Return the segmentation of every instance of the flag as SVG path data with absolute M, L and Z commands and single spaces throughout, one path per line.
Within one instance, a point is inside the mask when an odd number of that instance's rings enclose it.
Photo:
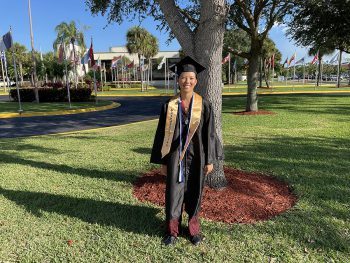
M 88 64 L 90 55 L 89 53 L 89 49 L 84 55 L 81 60 L 81 64 L 84 64 L 82 65 L 87 64 Z
M 296 55 L 296 54 L 295 52 L 289 60 L 287 64 L 289 66 L 294 59 L 295 61 Z
M 117 56 L 119 57 L 113 57 L 112 62 L 111 60 L 111 65 L 113 68 L 116 67 L 118 61 L 121 60 L 121 56 Z
M 331 64 L 335 62 L 339 59 L 339 56 L 340 52 L 338 52 L 329 62 L 329 64 Z
M 295 65 L 300 64 L 304 64 L 305 62 L 305 57 L 303 57 L 303 58 L 295 62 Z
M 1 59 L 4 63 L 4 67 L 7 68 L 7 61 L 5 51 L 1 51 Z
M 13 41 L 12 36 L 10 31 L 4 35 L 0 38 L 0 51 L 4 51 L 11 48 L 13 44 Z
M 318 51 L 317 53 L 314 57 L 311 63 L 311 65 L 313 65 L 317 62 L 319 58 L 318 57 Z
M 91 40 L 90 50 L 89 48 L 89 53 L 90 67 L 94 67 L 95 65 L 94 55 L 93 50 L 93 45 Z
M 94 70 L 96 70 L 100 68 L 101 68 L 101 62 L 100 57 L 98 57 L 97 62 L 97 63 L 93 65 Z
M 288 56 L 282 65 L 283 68 L 284 66 L 284 65 L 288 63 Z
M 162 68 L 164 63 L 165 63 L 166 59 L 164 56 L 157 68 L 159 70 Z
M 134 67 L 134 61 L 132 62 L 131 63 L 127 65 L 128 70 L 129 69 Z
M 223 64 L 227 63 L 230 59 L 230 53 L 222 60 L 222 64 Z

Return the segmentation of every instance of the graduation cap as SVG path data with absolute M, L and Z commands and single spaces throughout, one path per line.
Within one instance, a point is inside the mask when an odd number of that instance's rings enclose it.
M 188 56 L 186 56 L 186 57 L 176 64 L 171 66 L 169 69 L 179 76 L 182 72 L 193 72 L 197 74 L 201 72 L 206 69 L 206 68 L 190 57 Z

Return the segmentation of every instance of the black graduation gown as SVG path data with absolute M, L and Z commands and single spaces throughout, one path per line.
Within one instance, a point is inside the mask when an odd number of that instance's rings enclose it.
M 200 123 L 188 147 L 187 153 L 184 158 L 184 163 L 186 164 L 185 175 L 185 182 L 181 183 L 178 182 L 179 166 L 179 144 L 180 130 L 179 119 L 180 110 L 178 113 L 173 139 L 169 153 L 161 159 L 161 152 L 165 131 L 166 116 L 169 101 L 162 106 L 151 155 L 150 163 L 163 164 L 167 165 L 166 195 L 165 199 L 166 207 L 166 220 L 177 219 L 181 216 L 183 203 L 185 203 L 185 210 L 188 214 L 190 218 L 197 215 L 200 209 L 203 188 L 205 181 L 204 166 L 208 164 L 213 164 L 218 159 L 222 159 L 222 148 L 215 131 L 215 124 L 213 112 L 211 104 L 203 98 L 203 103 Z

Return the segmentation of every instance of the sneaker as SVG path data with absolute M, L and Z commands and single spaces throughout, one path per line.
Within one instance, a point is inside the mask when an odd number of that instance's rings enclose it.
M 190 240 L 191 241 L 193 245 L 198 246 L 201 242 L 205 240 L 205 237 L 203 235 L 199 234 L 192 236 Z
M 165 237 L 164 237 L 163 241 L 162 241 L 165 246 L 168 246 L 173 245 L 177 242 L 177 238 L 176 236 L 168 235 Z

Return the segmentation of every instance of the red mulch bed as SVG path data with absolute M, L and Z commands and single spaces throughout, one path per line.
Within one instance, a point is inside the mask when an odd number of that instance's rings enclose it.
M 274 115 L 277 113 L 265 110 L 259 110 L 254 112 L 255 111 L 247 112 L 248 111 L 233 112 L 234 115 Z
M 291 208 L 296 203 L 297 198 L 286 183 L 282 182 L 271 176 L 257 173 L 252 173 L 226 167 L 225 174 L 229 185 L 223 190 L 218 191 L 205 187 L 202 203 L 201 216 L 208 219 L 228 223 L 254 223 L 258 221 L 267 220 Z M 133 192 L 137 199 L 143 202 L 147 201 L 160 206 L 164 206 L 165 202 L 165 176 L 160 175 L 159 170 L 152 170 L 139 177 L 135 183 Z

